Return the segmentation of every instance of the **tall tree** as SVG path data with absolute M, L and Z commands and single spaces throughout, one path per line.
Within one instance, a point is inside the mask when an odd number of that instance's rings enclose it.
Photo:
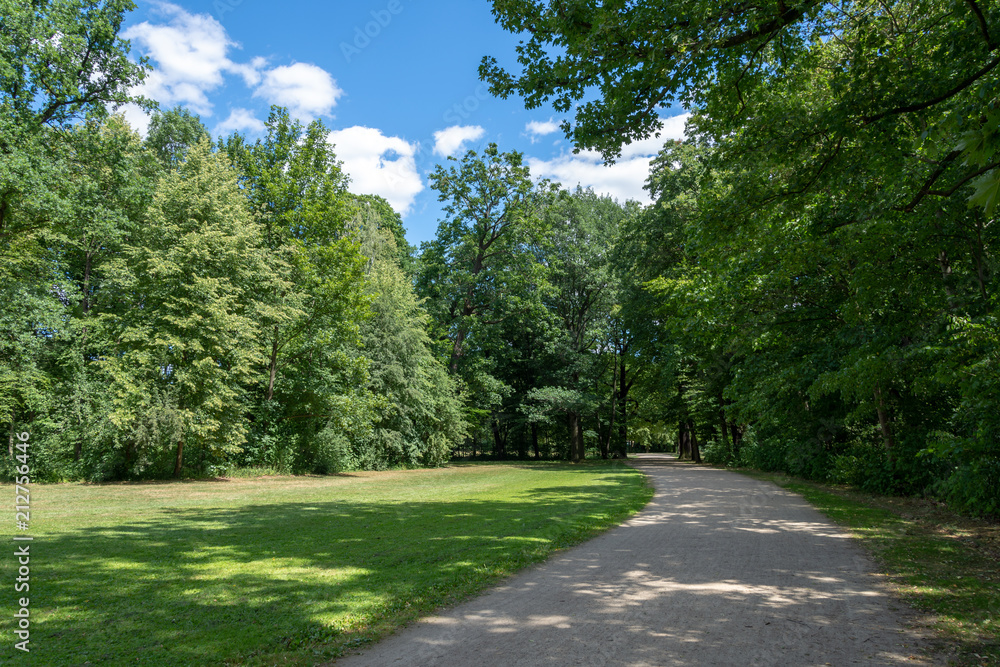
M 455 167 L 438 166 L 431 176 L 432 187 L 438 191 L 447 217 L 440 223 L 435 240 L 422 247 L 423 268 L 418 283 L 439 320 L 444 323 L 451 344 L 449 367 L 455 375 L 466 353 L 468 338 L 478 324 L 491 322 L 502 300 L 508 298 L 516 299 L 536 266 L 527 250 L 536 242 L 539 230 L 535 186 L 519 152 L 501 153 L 496 144 L 490 144 L 481 156 L 470 150 Z
M 261 289 L 269 302 L 261 334 L 266 346 L 267 362 L 263 380 L 264 400 L 272 401 L 282 374 L 293 369 L 307 373 L 311 356 L 319 365 L 314 368 L 321 374 L 344 361 L 343 352 L 357 346 L 358 324 L 363 317 L 362 270 L 364 259 L 346 229 L 353 206 L 347 191 L 348 180 L 327 140 L 328 132 L 319 120 L 305 127 L 290 117 L 286 108 L 272 107 L 266 126 L 267 136 L 249 145 L 239 134 L 229 138 L 225 149 L 239 171 L 250 205 L 263 229 L 263 241 L 278 270 Z M 339 361 L 325 341 L 342 341 Z
M 434 354 L 428 333 L 429 317 L 420 307 L 411 281 L 401 266 L 393 226 L 381 224 L 382 218 L 377 211 L 365 207 L 357 229 L 364 255 L 369 258 L 366 270 L 366 290 L 372 301 L 372 316 L 361 325 L 363 353 L 368 362 L 369 388 L 380 405 L 370 434 L 355 446 L 357 462 L 361 467 L 378 468 L 396 465 L 441 465 L 465 437 L 466 427 L 456 380 L 449 375 L 445 366 Z
M 155 110 L 150 120 L 145 142 L 146 146 L 166 169 L 176 169 L 186 158 L 187 152 L 200 141 L 209 137 L 208 133 L 199 116 L 182 107 L 178 106 L 167 111 Z
M 611 252 L 624 217 L 623 209 L 610 198 L 600 197 L 590 190 L 578 190 L 572 193 L 565 193 L 546 207 L 545 213 L 551 233 L 546 260 L 550 270 L 549 281 L 553 287 L 547 300 L 551 310 L 561 323 L 564 334 L 559 352 L 562 359 L 564 372 L 558 382 L 565 391 L 559 404 L 567 423 L 570 458 L 575 461 L 585 458 L 586 453 L 581 420 L 596 399 L 597 368 L 601 365 L 598 341 L 603 338 L 602 327 L 616 299 Z
M 528 287 L 539 282 L 543 269 L 537 260 L 536 248 L 545 231 L 538 213 L 544 184 L 534 185 L 520 152 L 501 153 L 496 144 L 490 144 L 482 155 L 470 150 L 457 164 L 446 168 L 440 164 L 431 176 L 432 187 L 439 191 L 446 218 L 440 223 L 435 240 L 423 245 L 417 287 L 440 330 L 440 340 L 446 343 L 449 373 L 462 379 L 479 414 L 480 425 L 498 420 L 495 411 L 512 389 L 490 371 L 495 361 L 484 344 L 490 327 L 499 325 L 505 314 L 527 309 L 537 295 Z M 493 427 L 494 437 L 502 448 L 503 436 Z
M 48 0 L 26 3 L 15 0 L 3 0 L 0 4 L 0 16 L 4 17 L 0 37 L 0 154 L 3 166 L 0 170 L 0 242 L 5 243 L 49 223 L 51 203 L 46 201 L 46 162 L 58 140 L 48 130 L 67 127 L 86 114 L 107 114 L 105 106 L 123 104 L 132 100 L 128 91 L 142 81 L 145 73 L 145 61 L 134 62 L 128 58 L 128 43 L 117 37 L 125 14 L 135 6 L 130 0 Z
M 246 438 L 243 389 L 262 360 L 256 337 L 260 305 L 254 298 L 256 288 L 270 270 L 260 249 L 260 230 L 253 220 L 226 158 L 213 152 L 207 139 L 194 146 L 178 170 L 162 178 L 149 211 L 148 224 L 139 229 L 114 265 L 115 295 L 127 308 L 106 318 L 116 347 L 104 362 L 115 384 L 116 406 L 111 418 L 120 428 L 141 430 L 166 417 L 171 425 L 174 476 L 182 474 L 186 446 L 190 444 L 211 463 L 240 450 Z M 151 453 L 132 451 L 132 456 Z

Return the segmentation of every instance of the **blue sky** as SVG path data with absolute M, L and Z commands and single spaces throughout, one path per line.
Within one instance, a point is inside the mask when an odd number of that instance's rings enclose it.
M 579 184 L 620 199 L 647 200 L 642 188 L 650 159 L 665 139 L 682 137 L 684 116 L 667 119 L 661 137 L 630 145 L 616 165 L 606 167 L 595 153 L 575 154 L 556 124 L 564 118 L 548 107 L 526 112 L 520 99 L 493 99 L 476 74 L 483 55 L 496 56 L 502 64 L 514 66 L 517 37 L 505 32 L 495 23 L 488 0 L 371 0 L 323 3 L 289 1 L 278 3 L 255 0 L 186 0 L 171 3 L 140 1 L 122 29 L 135 54 L 147 56 L 155 70 L 139 91 L 167 108 L 180 104 L 199 114 L 214 136 L 240 131 L 252 139 L 259 136 L 271 103 L 286 106 L 304 122 L 320 117 L 332 131 L 330 137 L 356 192 L 381 194 L 402 214 L 410 242 L 418 245 L 434 236 L 442 210 L 427 177 L 437 164 L 494 141 L 505 151 L 523 151 L 534 176 L 550 178 L 572 188 Z M 125 116 L 142 132 L 147 120 L 138 108 L 128 108 Z

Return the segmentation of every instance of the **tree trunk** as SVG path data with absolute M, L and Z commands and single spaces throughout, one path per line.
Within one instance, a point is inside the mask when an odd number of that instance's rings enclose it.
M 525 429 L 522 427 L 518 428 L 517 449 L 517 455 L 518 459 L 526 459 L 528 456 L 529 444 L 528 439 L 528 435 Z
M 690 439 L 686 422 L 682 421 L 678 423 L 678 441 L 677 445 L 678 449 L 678 458 L 682 460 L 690 458 L 691 453 L 690 448 Z
M 730 425 L 733 447 L 733 451 L 734 457 L 738 459 L 740 453 L 742 441 L 742 430 L 737 423 L 731 423 Z
M 880 385 L 876 383 L 874 390 L 875 405 L 885 448 L 891 455 L 895 448 L 895 443 L 889 416 L 883 398 L 882 391 Z
M 531 428 L 531 432 L 532 446 L 534 454 L 535 459 L 540 459 L 540 453 L 538 439 L 538 431 L 537 424 L 532 423 Z
M 572 410 L 567 412 L 567 421 L 569 434 L 570 448 L 570 459 L 574 462 L 579 462 L 585 458 L 585 451 L 583 451 L 579 414 Z
M 461 313 L 457 332 L 450 359 L 449 368 L 451 375 L 457 375 L 459 359 L 464 354 L 464 341 L 467 335 L 467 324 L 468 318 L 476 311 L 472 304 L 472 294 L 471 289 L 466 295 Z M 478 274 L 481 269 L 481 264 L 482 260 L 481 257 L 476 259 L 476 269 L 472 275 Z
M 693 421 L 689 420 L 688 425 L 690 433 L 690 440 L 691 460 L 696 463 L 701 463 L 702 461 L 700 453 L 699 445 Z
M 618 407 L 620 413 L 618 416 L 617 434 L 615 440 L 615 449 L 612 455 L 615 458 L 627 458 L 628 439 L 627 424 L 627 392 L 627 388 L 623 381 L 620 385 L 620 389 L 623 393 L 619 396 Z
M 495 446 L 495 453 L 498 458 L 502 459 L 506 459 L 506 440 L 505 435 L 501 433 L 501 429 L 498 419 L 494 419 L 492 423 L 492 431 L 494 436 Z
M 597 440 L 601 458 L 605 460 L 608 458 L 608 453 L 600 416 L 600 409 L 598 408 L 594 413 L 596 433 L 597 433 Z
M 278 344 L 279 346 L 278 336 L 279 330 L 278 325 L 275 325 L 274 330 L 274 337 L 272 343 L 272 348 L 269 363 L 269 380 L 266 400 L 270 402 L 273 398 L 276 375 L 276 363 L 278 352 Z
M 173 474 L 175 478 L 180 478 L 183 464 L 184 439 L 182 435 L 178 440 L 177 445 L 175 466 Z
M 606 443 L 603 448 L 605 452 L 610 453 L 614 435 L 617 413 L 617 398 L 618 376 L 618 363 L 616 358 L 613 368 L 609 422 Z
M 735 453 L 731 447 L 729 436 L 729 428 L 727 424 L 724 407 L 724 400 L 721 390 L 718 397 L 719 399 L 719 409 L 718 413 L 721 436 L 725 451 L 730 454 Z
M 619 366 L 617 400 L 619 412 L 618 419 L 618 430 L 617 447 L 613 457 L 628 459 L 628 398 L 634 378 L 629 382 L 628 375 L 628 369 L 626 365 L 624 356 L 631 345 L 627 343 L 622 348 L 622 358 Z

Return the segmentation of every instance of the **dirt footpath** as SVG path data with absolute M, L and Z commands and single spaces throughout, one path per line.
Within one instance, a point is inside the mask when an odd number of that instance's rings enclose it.
M 871 573 L 871 564 L 848 536 L 798 497 L 775 486 L 726 471 L 676 463 L 672 458 L 644 455 L 633 461 L 654 483 L 657 495 L 641 513 L 621 526 L 517 576 L 487 594 L 418 623 L 360 654 L 338 660 L 337 667 L 463 666 L 695 666 L 922 665 L 935 663 L 921 656 L 922 641 L 904 627 L 909 615 L 887 596 Z

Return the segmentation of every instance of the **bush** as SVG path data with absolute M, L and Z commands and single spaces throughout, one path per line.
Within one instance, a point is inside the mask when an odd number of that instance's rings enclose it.
M 1000 458 L 994 457 L 972 463 L 956 466 L 949 476 L 935 486 L 935 492 L 951 505 L 968 513 L 978 515 L 1000 515 Z
M 314 440 L 315 448 L 315 458 L 312 471 L 317 474 L 332 474 L 357 469 L 358 463 L 348 438 L 342 433 L 328 427 L 317 434 Z
M 730 465 L 735 462 L 731 447 L 726 447 L 725 444 L 716 439 L 712 439 L 705 444 L 702 449 L 702 458 L 705 463 L 712 465 Z
M 763 442 L 759 441 L 753 429 L 748 429 L 744 435 L 737 464 L 741 467 L 751 468 L 769 472 L 788 472 L 785 457 L 784 447 L 779 445 L 772 439 Z
M 443 466 L 450 460 L 452 444 L 446 435 L 442 433 L 432 433 L 429 437 L 426 447 L 423 453 L 422 460 L 423 465 L 434 467 Z
M 880 444 L 864 443 L 857 443 L 850 446 L 846 452 L 834 456 L 828 478 L 830 482 L 853 486 L 873 493 L 890 494 L 895 492 L 896 482 L 892 467 L 885 450 Z

